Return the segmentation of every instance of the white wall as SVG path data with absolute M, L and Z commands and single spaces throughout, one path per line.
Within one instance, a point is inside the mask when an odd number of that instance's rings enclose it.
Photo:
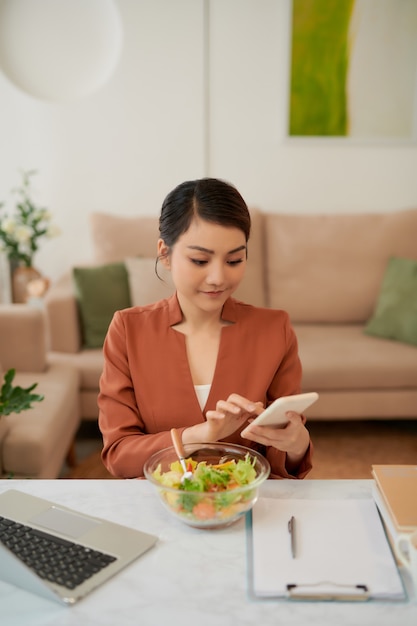
M 119 0 L 118 4 L 124 24 L 124 47 L 121 60 L 110 81 L 92 96 L 73 104 L 53 104 L 37 100 L 19 90 L 0 73 L 0 198 L 4 198 L 19 181 L 18 169 L 36 168 L 40 173 L 33 179 L 37 199 L 51 209 L 63 233 L 59 238 L 44 243 L 35 260 L 36 266 L 53 279 L 74 263 L 89 259 L 91 253 L 88 226 L 88 215 L 92 210 L 124 214 L 157 214 L 166 193 L 179 182 L 189 177 L 197 177 L 203 175 L 203 115 L 202 30 L 203 2 L 192 0 Z
M 417 206 L 417 144 L 357 144 L 344 140 L 287 140 L 285 133 L 287 101 L 290 0 L 116 0 L 124 23 L 124 47 L 122 57 L 110 81 L 92 96 L 72 104 L 53 104 L 38 100 L 20 91 L 0 72 L 0 201 L 10 198 L 9 190 L 19 184 L 18 170 L 34 168 L 40 173 L 34 179 L 35 199 L 50 208 L 63 233 L 59 238 L 43 244 L 34 264 L 53 279 L 75 263 L 87 261 L 91 256 L 87 216 L 94 211 L 128 214 L 158 214 L 162 200 L 172 187 L 186 179 L 207 175 L 223 177 L 237 185 L 249 203 L 270 211 L 385 211 Z M 205 35 L 208 31 L 208 53 L 206 57 Z
M 355 143 L 349 140 L 327 139 L 286 139 L 287 92 L 289 76 L 290 16 L 290 0 L 211 0 L 210 94 L 212 127 L 211 138 L 211 173 L 229 178 L 239 186 L 247 201 L 269 211 L 283 211 L 306 212 L 323 211 L 346 212 L 389 210 L 417 206 L 417 144 L 397 144 Z

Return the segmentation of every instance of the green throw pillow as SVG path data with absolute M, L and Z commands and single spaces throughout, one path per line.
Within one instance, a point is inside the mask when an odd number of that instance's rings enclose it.
M 417 346 L 417 261 L 410 259 L 393 257 L 389 261 L 384 276 L 375 311 L 364 331 L 368 334 L 412 344 Z
M 80 315 L 84 346 L 88 348 L 97 348 L 102 347 L 109 325 L 115 311 L 130 307 L 131 303 L 127 270 L 123 262 L 108 264 L 96 267 L 77 267 L 73 269 L 73 276 L 77 301 Z

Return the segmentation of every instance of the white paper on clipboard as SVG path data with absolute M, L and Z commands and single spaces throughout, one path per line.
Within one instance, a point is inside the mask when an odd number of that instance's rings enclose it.
M 325 500 L 260 498 L 252 511 L 252 522 L 248 526 L 248 551 L 250 590 L 255 597 L 302 597 L 312 599 L 361 599 L 404 600 L 406 596 L 402 581 L 375 504 L 372 499 Z M 288 522 L 292 515 L 295 519 L 296 558 L 292 557 Z

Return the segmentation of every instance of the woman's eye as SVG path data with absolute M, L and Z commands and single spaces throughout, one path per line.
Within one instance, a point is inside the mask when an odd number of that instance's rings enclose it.
M 192 258 L 190 259 L 192 263 L 198 266 L 203 266 L 207 264 L 209 260 L 199 259 L 194 259 Z M 236 259 L 227 261 L 228 266 L 234 266 L 239 264 L 243 262 L 242 258 L 238 259 Z

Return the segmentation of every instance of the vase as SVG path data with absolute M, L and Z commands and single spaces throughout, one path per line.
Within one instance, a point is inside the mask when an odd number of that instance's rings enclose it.
M 13 269 L 12 276 L 12 295 L 14 303 L 26 303 L 29 297 L 28 286 L 31 281 L 42 278 L 42 274 L 35 268 L 31 266 L 19 265 Z
M 11 283 L 11 274 L 10 263 L 8 258 L 5 252 L 0 251 L 0 304 L 9 304 L 12 302 Z

